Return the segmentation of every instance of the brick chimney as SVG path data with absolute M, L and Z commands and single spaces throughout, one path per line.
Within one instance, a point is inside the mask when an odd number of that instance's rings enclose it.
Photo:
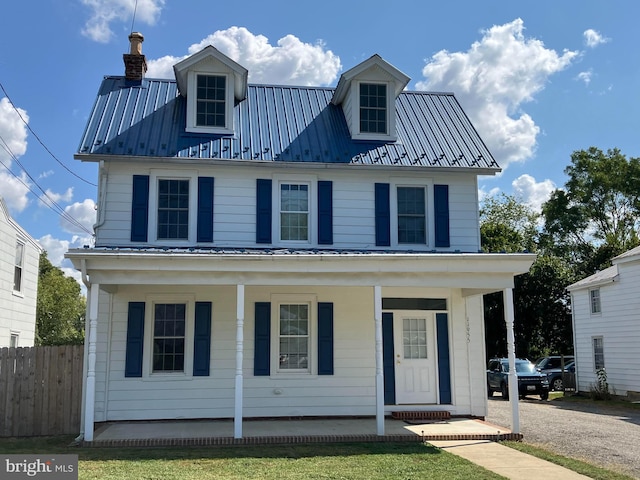
M 123 58 L 125 66 L 125 76 L 126 80 L 141 81 L 143 78 L 147 70 L 146 58 L 142 53 L 142 43 L 144 39 L 143 35 L 138 32 L 133 32 L 129 35 L 130 45 L 130 54 L 123 54 Z

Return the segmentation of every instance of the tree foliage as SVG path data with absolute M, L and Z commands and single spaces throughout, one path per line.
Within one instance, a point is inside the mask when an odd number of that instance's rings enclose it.
M 79 284 L 73 278 L 65 276 L 61 269 L 51 264 L 45 252 L 40 257 L 37 304 L 36 311 L 36 345 L 75 345 L 84 343 L 84 327 L 86 303 Z
M 480 209 L 480 229 L 483 251 L 494 252 L 519 253 L 525 251 L 535 251 L 537 247 L 537 223 L 540 216 L 529 207 L 514 197 L 502 194 L 485 198 Z

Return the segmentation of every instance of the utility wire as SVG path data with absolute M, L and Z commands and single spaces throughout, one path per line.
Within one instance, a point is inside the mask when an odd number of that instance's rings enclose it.
M 25 120 L 9 96 L 7 92 L 0 81 L 0 88 L 11 105 L 21 120 L 27 128 L 36 139 L 52 158 L 57 162 L 66 170 L 74 176 L 80 180 L 92 186 L 97 187 L 97 185 L 83 178 L 74 172 L 69 168 L 60 160 L 54 155 Z
M 69 214 L 54 200 L 48 194 L 35 180 L 28 172 L 12 151 L 2 136 L 0 134 L 0 145 L 22 169 L 30 180 L 35 184 L 42 193 L 46 200 L 42 200 L 42 196 L 38 195 L 24 180 L 14 173 L 5 163 L 0 160 L 0 164 L 32 193 L 42 201 L 49 208 L 68 222 L 92 236 L 93 232 L 89 230 L 76 219 Z
M 138 0 L 135 0 L 135 2 L 133 14 L 131 28 L 131 32 L 129 33 L 133 33 L 134 24 L 137 10 L 138 2 Z

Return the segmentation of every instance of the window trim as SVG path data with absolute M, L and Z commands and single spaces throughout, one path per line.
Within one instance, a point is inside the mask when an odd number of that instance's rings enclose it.
M 188 90 L 191 94 L 187 96 L 186 132 L 231 135 L 234 133 L 233 127 L 234 96 L 234 89 L 233 87 L 235 79 L 233 75 L 227 72 L 217 71 L 190 70 L 187 76 Z M 225 107 L 225 127 L 201 126 L 197 125 L 197 77 L 201 75 L 206 76 L 218 76 L 226 78 Z
M 435 245 L 435 217 L 433 197 L 433 181 L 430 179 L 421 179 L 401 178 L 399 177 L 390 179 L 390 214 L 391 246 L 401 250 L 403 249 L 410 250 L 417 248 L 426 248 Z M 425 243 L 399 243 L 398 238 L 398 202 L 397 191 L 398 187 L 423 187 L 425 191 Z
M 27 243 L 20 238 L 16 239 L 14 254 L 13 285 L 13 293 L 19 296 L 22 296 L 24 291 L 24 280 L 26 244 Z M 16 290 L 16 274 L 19 268 L 20 272 L 20 283 Z M 21 258 L 18 264 L 18 249 L 21 245 Z
M 169 378 L 174 379 L 189 379 L 193 378 L 194 345 L 195 307 L 196 299 L 194 295 L 184 294 L 153 294 L 145 296 L 145 318 L 143 355 L 142 376 L 143 379 L 165 380 Z M 155 317 L 155 304 L 185 304 L 185 334 L 184 369 L 182 372 L 178 371 L 153 371 L 153 348 Z
M 270 377 L 288 378 L 318 376 L 317 345 L 318 338 L 317 323 L 317 313 L 318 303 L 317 296 L 312 294 L 273 294 L 271 297 L 271 340 Z M 294 370 L 290 369 L 279 369 L 280 341 L 280 305 L 284 304 L 290 305 L 305 304 L 308 306 L 309 317 L 308 322 L 308 365 L 306 370 L 298 369 Z
M 592 355 L 594 371 L 595 372 L 602 368 L 605 368 L 606 364 L 605 365 L 604 344 L 604 339 L 603 335 L 597 335 L 591 337 L 592 351 Z M 597 356 L 602 356 L 602 365 L 598 366 L 597 360 Z M 599 349 L 602 351 L 599 353 L 596 352 L 596 343 L 599 343 Z
M 10 331 L 9 344 L 9 348 L 15 348 L 19 347 L 20 332 L 12 330 Z M 14 343 L 13 345 L 11 344 Z
M 318 218 L 317 177 L 313 175 L 276 175 L 273 177 L 272 200 L 272 240 L 274 244 L 293 246 L 308 246 L 317 244 L 318 230 L 317 222 Z M 283 184 L 308 185 L 308 240 L 283 240 L 281 237 L 281 201 L 280 190 Z
M 352 82 L 353 112 L 353 124 L 354 132 L 352 136 L 353 139 L 364 140 L 392 141 L 397 139 L 396 130 L 395 99 L 394 93 L 395 89 L 395 83 L 391 81 L 363 79 Z M 387 94 L 386 103 L 386 121 L 387 133 L 382 133 L 362 132 L 360 128 L 360 107 L 360 86 L 364 84 L 369 85 L 386 85 Z
M 600 288 L 598 286 L 597 288 L 593 288 L 589 290 L 589 304 L 590 314 L 593 316 L 597 316 L 601 315 L 602 311 L 601 294 Z
M 148 238 L 151 243 L 157 242 L 166 245 L 177 245 L 196 244 L 197 235 L 198 185 L 198 172 L 194 170 L 172 170 L 152 169 L 149 174 L 150 179 L 149 184 L 148 230 Z M 188 217 L 189 221 L 188 236 L 186 239 L 159 239 L 157 230 L 158 226 L 158 210 L 159 180 L 189 180 L 189 212 Z

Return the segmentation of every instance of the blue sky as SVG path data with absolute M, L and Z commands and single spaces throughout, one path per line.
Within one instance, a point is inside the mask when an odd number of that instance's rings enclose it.
M 640 38 L 637 33 L 640 4 L 635 0 L 602 1 L 580 0 L 517 2 L 510 0 L 450 0 L 446 2 L 365 2 L 326 0 L 315 4 L 289 0 L 222 2 L 207 0 L 138 0 L 133 30 L 144 33 L 143 51 L 149 64 L 148 77 L 171 77 L 173 64 L 210 43 L 249 69 L 249 82 L 335 86 L 340 74 L 376 53 L 411 77 L 410 90 L 453 91 L 504 170 L 499 176 L 481 179 L 479 196 L 501 192 L 516 196 L 536 208 L 567 180 L 563 172 L 573 151 L 595 146 L 604 150 L 619 147 L 627 157 L 640 157 Z M 63 255 L 68 248 L 90 244 L 95 207 L 97 167 L 73 159 L 103 75 L 123 75 L 122 53 L 127 53 L 135 0 L 40 0 L 35 7 L 32 2 L 5 2 L 0 31 L 0 152 L 0 192 L 15 219 L 46 248 L 52 262 L 78 278 Z

